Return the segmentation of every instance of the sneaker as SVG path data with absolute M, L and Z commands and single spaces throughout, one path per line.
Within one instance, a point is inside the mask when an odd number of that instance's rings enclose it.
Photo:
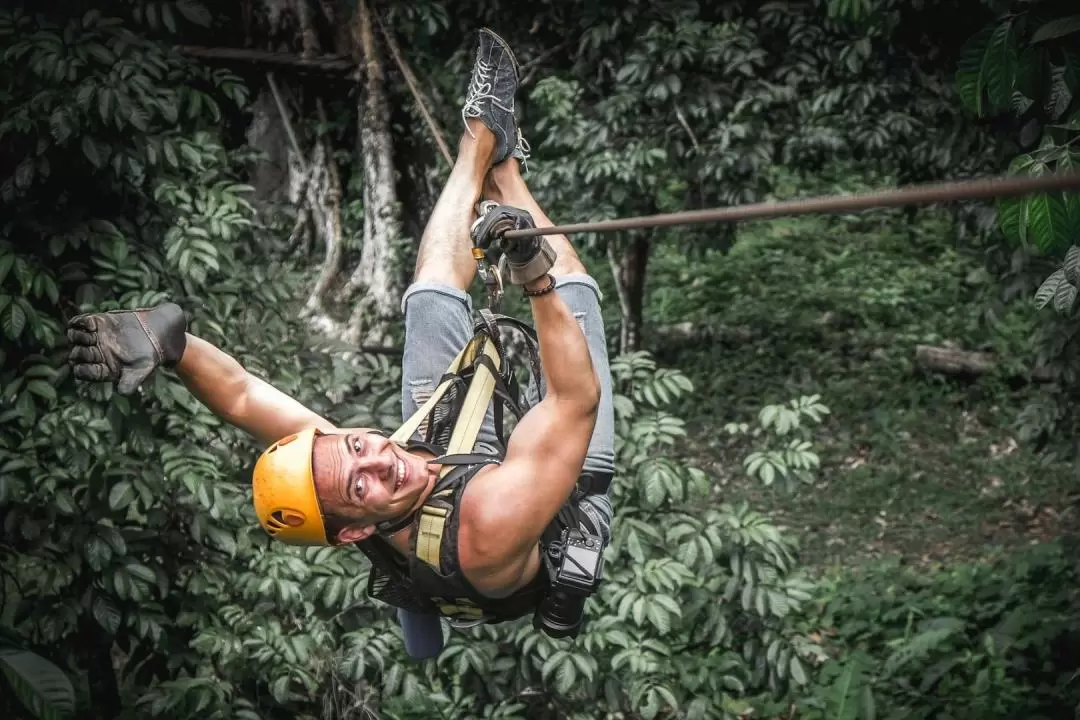
M 507 43 L 489 28 L 479 30 L 479 38 L 475 60 L 461 116 L 469 132 L 467 120 L 476 117 L 495 134 L 497 143 L 493 164 L 501 162 L 512 155 L 522 161 L 528 158 L 528 147 L 518 129 L 515 116 L 515 98 L 519 81 L 518 63 Z

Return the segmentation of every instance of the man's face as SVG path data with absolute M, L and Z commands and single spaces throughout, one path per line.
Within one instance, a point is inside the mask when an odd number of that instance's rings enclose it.
M 390 440 L 367 429 L 358 428 L 316 437 L 313 451 L 313 467 L 315 486 L 325 513 L 349 519 L 353 522 L 337 534 L 340 541 L 353 542 L 369 536 L 378 522 L 398 517 L 413 509 L 428 492 L 434 476 L 425 458 L 405 451 Z

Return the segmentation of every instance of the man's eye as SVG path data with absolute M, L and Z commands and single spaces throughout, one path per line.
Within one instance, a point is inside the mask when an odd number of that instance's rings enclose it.
M 355 481 L 355 490 L 357 497 L 362 497 L 363 493 L 363 482 L 362 478 Z
M 354 452 L 360 453 L 362 450 L 362 442 L 358 439 L 354 439 L 352 444 Z

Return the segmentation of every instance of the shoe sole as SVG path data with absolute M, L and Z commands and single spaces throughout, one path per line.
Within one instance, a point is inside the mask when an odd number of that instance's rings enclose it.
M 520 66 L 513 51 L 508 43 L 499 35 L 489 28 L 485 27 L 478 32 L 487 34 L 492 37 L 505 49 L 511 60 L 514 70 L 516 79 L 520 80 Z

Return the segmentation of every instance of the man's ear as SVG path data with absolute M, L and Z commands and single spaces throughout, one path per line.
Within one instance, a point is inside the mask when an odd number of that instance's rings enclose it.
M 375 525 L 369 524 L 353 523 L 342 528 L 337 534 L 336 539 L 340 544 L 353 543 L 369 538 L 375 531 Z

